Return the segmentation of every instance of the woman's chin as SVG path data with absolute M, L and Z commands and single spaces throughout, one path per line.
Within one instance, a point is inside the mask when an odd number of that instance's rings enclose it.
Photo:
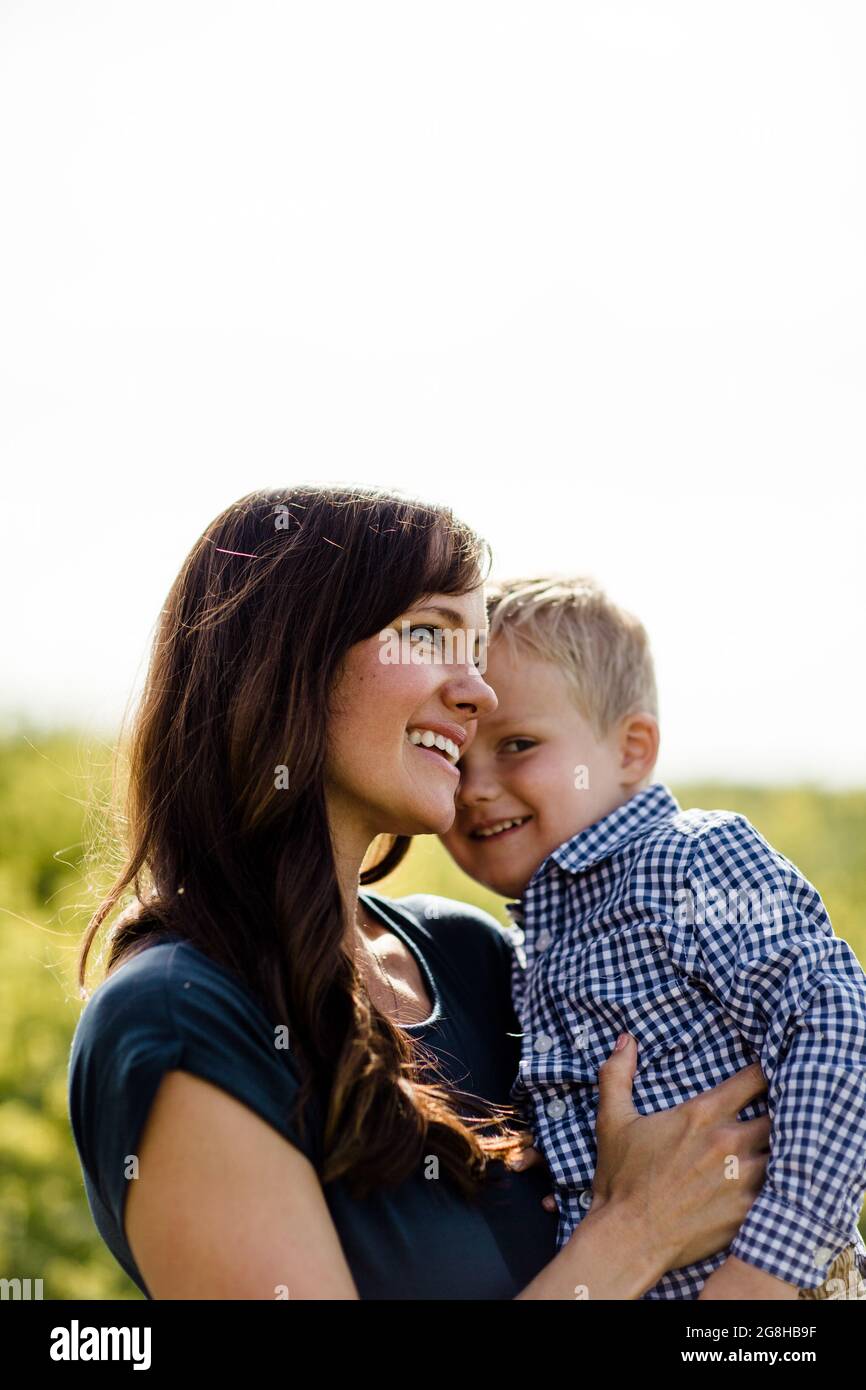
M 452 799 L 437 801 L 430 801 L 407 808 L 406 815 L 402 818 L 402 828 L 391 833 L 405 835 L 443 835 L 452 827 L 455 817 L 456 809 Z

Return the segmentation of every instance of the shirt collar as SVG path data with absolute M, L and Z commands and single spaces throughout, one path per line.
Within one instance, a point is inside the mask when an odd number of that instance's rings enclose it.
M 554 851 L 537 871 L 536 878 L 552 861 L 567 872 L 577 873 L 605 859 L 645 833 L 655 825 L 680 811 L 679 803 L 668 788 L 663 783 L 654 783 L 639 792 L 600 820 L 582 830 Z
M 529 889 L 537 884 L 554 863 L 568 872 L 576 873 L 609 857 L 616 851 L 648 831 L 652 826 L 680 811 L 681 807 L 671 791 L 663 783 L 653 783 L 603 818 L 582 830 L 550 854 L 537 869 L 522 898 L 505 903 L 504 907 L 514 926 L 521 929 L 524 918 L 524 901 Z

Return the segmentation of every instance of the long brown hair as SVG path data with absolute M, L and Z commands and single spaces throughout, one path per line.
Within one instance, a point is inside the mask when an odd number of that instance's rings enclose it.
M 238 975 L 261 1001 L 273 1023 L 286 1024 L 302 1077 L 297 1118 L 303 1129 L 309 1101 L 324 1098 L 323 1183 L 344 1177 L 355 1196 L 403 1180 L 433 1150 L 465 1196 L 476 1194 L 490 1158 L 513 1153 L 518 1143 L 505 1124 L 512 1107 L 481 1105 L 425 1076 L 441 1077 L 428 1052 L 371 1005 L 346 943 L 345 910 L 338 884 L 326 811 L 323 780 L 329 695 L 348 648 L 386 628 L 424 595 L 466 593 L 483 581 L 488 545 L 448 510 L 370 489 L 305 487 L 251 493 L 220 513 L 194 545 L 169 593 L 157 628 L 146 682 L 128 744 L 127 861 L 88 925 L 78 958 L 79 984 L 84 987 L 88 953 L 100 926 L 131 885 L 134 905 L 115 925 L 108 949 L 107 972 L 171 930 Z M 402 859 L 410 840 L 396 836 L 381 862 L 363 873 L 362 882 L 374 882 Z M 288 768 L 288 786 L 277 786 L 276 768 Z

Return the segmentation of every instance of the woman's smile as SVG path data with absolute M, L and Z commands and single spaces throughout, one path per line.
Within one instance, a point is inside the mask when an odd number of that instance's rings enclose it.
M 456 766 L 460 756 L 460 748 L 466 737 L 466 732 L 453 725 L 430 724 L 425 726 L 419 726 L 408 729 L 406 733 L 407 742 L 420 752 L 435 756 L 440 763 L 444 762 L 460 779 Z

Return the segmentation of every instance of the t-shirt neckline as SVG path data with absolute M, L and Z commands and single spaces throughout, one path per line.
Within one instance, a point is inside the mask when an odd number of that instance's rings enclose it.
M 417 925 L 409 912 L 394 901 L 372 893 L 367 890 L 360 890 L 359 895 L 374 917 L 401 939 L 416 961 L 427 985 L 428 993 L 433 1003 L 433 1011 L 427 1019 L 415 1023 L 395 1024 L 400 1028 L 411 1033 L 421 1030 L 425 1030 L 441 1020 L 443 1015 L 441 997 L 437 983 L 427 961 L 417 944 L 406 929 L 395 918 Z M 161 934 L 160 941 L 175 940 L 186 945 L 193 945 L 180 932 L 169 929 Z
M 415 959 L 424 978 L 433 1007 L 432 1012 L 428 1018 L 416 1023 L 394 1025 L 408 1032 L 427 1029 L 442 1018 L 441 998 L 438 985 L 426 959 L 407 930 L 394 920 L 398 916 L 405 920 L 414 921 L 408 912 L 390 899 L 381 899 L 368 891 L 361 890 L 358 894 L 373 916 L 401 939 Z

